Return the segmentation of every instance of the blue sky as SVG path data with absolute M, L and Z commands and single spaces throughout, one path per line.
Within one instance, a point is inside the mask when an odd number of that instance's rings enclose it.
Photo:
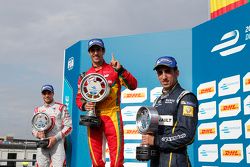
M 1 103 L 0 112 L 0 136 L 12 135 L 16 138 L 32 138 L 31 133 L 31 120 L 34 107 L 42 105 L 42 101 L 40 93 L 40 87 L 44 84 L 49 83 L 55 86 L 55 99 L 60 102 L 61 98 L 63 70 L 63 64 L 64 50 L 79 40 L 83 40 L 98 37 L 98 38 L 130 35 L 154 32 L 159 32 L 182 29 L 189 29 L 202 23 L 209 20 L 209 9 L 208 0 L 178 0 L 174 1 L 158 0 L 151 1 L 139 0 L 107 0 L 103 1 L 79 0 L 72 1 L 54 0 L 35 1 L 29 0 L 24 1 L 12 0 L 12 1 L 0 1 L 0 55 L 1 59 L 0 64 L 0 74 L 1 78 L 0 87 L 0 99 Z

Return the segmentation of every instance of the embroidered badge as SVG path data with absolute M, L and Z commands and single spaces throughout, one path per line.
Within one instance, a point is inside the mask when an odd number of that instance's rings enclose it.
M 184 105 L 183 108 L 183 116 L 193 117 L 194 108 L 191 106 Z

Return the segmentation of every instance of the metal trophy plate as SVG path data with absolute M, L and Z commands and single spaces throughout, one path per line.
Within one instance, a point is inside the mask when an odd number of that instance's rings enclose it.
M 95 102 L 93 103 L 99 102 L 106 98 L 109 94 L 110 92 L 110 88 L 106 79 L 101 75 L 97 73 L 92 73 L 87 75 L 81 80 L 80 87 L 82 97 L 87 101 L 90 102 Z M 99 127 L 101 123 L 97 116 L 96 117 L 95 109 L 92 111 L 86 111 L 88 112 L 84 115 L 81 115 L 80 118 L 80 125 L 82 125 L 94 127 Z
M 38 113 L 34 115 L 32 119 L 32 124 L 33 128 L 37 130 L 38 131 L 45 131 L 49 129 L 51 127 L 52 123 L 51 119 L 50 118 L 46 113 Z M 45 139 L 40 139 L 37 144 L 37 147 L 44 148 L 48 147 L 49 141 L 46 137 Z
M 152 134 L 156 132 L 157 132 L 158 128 L 159 120 L 159 116 L 157 110 L 153 107 L 140 107 L 137 113 L 136 118 L 136 123 L 138 130 L 140 134 Z M 151 159 L 155 158 L 159 156 L 159 152 L 157 148 L 153 146 L 140 144 L 140 146 L 136 147 L 136 159 L 140 161 L 147 161 Z

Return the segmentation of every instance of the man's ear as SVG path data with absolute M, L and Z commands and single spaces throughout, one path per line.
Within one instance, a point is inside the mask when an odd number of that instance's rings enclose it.
M 179 75 L 179 70 L 178 69 L 174 72 L 176 73 L 176 77 L 180 76 Z

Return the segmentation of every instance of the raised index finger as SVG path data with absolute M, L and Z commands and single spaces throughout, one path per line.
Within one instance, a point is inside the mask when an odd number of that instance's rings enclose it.
M 115 56 L 114 58 L 114 53 L 112 53 L 112 57 L 111 61 L 116 61 Z

